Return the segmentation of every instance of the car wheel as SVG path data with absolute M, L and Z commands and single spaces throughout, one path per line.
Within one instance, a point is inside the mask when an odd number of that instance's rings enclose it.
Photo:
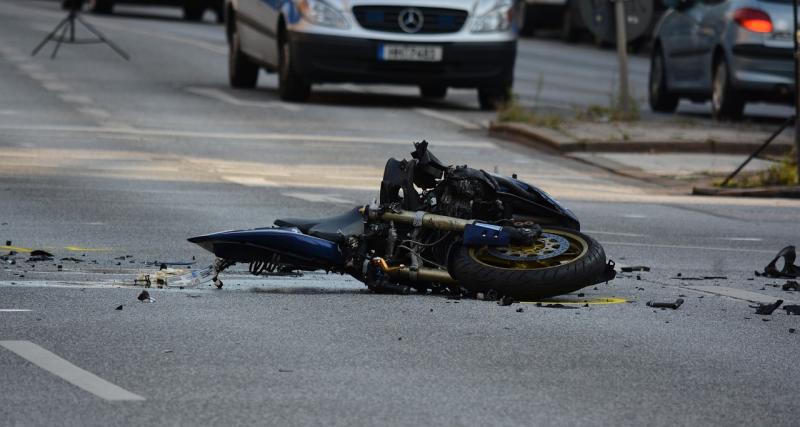
M 481 110 L 493 111 L 503 107 L 503 106 L 509 102 L 511 92 L 510 87 L 487 87 L 478 89 L 478 97 Z
M 206 6 L 203 4 L 198 4 L 192 1 L 187 1 L 183 7 L 183 19 L 187 21 L 197 22 L 201 21 L 205 12 Z
M 284 37 L 280 44 L 279 75 L 279 94 L 281 99 L 287 101 L 304 102 L 309 98 L 311 91 L 311 85 L 304 81 L 294 68 L 294 58 L 291 45 Z
M 443 85 L 423 85 L 419 87 L 422 98 L 437 99 L 441 99 L 446 97 L 448 88 Z
M 658 112 L 675 112 L 679 102 L 679 97 L 669 91 L 667 87 L 666 68 L 663 53 L 659 46 L 653 52 L 651 58 L 651 67 L 649 77 L 648 93 L 649 97 L 649 103 L 652 110 Z
M 724 59 L 720 59 L 715 66 L 712 85 L 712 116 L 717 120 L 737 120 L 741 118 L 743 114 L 745 103 L 742 97 L 731 84 L 729 70 L 727 65 Z
M 91 13 L 102 14 L 110 14 L 113 10 L 113 5 L 114 7 L 113 1 L 107 0 L 88 0 L 88 9 Z
M 234 28 L 230 36 L 229 49 L 229 82 L 232 87 L 237 88 L 253 88 L 256 86 L 260 69 L 258 65 L 253 62 L 241 49 L 241 43 L 238 31 Z

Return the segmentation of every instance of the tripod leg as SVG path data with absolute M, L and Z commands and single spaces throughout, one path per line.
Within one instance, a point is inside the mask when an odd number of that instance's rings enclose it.
M 59 37 L 56 41 L 56 44 L 53 51 L 51 55 L 51 59 L 55 59 L 56 56 L 59 50 L 61 45 L 64 41 L 67 34 L 70 28 L 70 27 L 74 28 L 74 22 L 70 21 L 62 30 Z
M 130 59 L 129 55 L 123 50 L 111 41 L 106 38 L 103 33 L 98 30 L 93 26 L 87 22 L 83 20 L 80 16 L 76 16 L 77 20 L 92 33 L 99 39 L 106 44 L 111 48 L 119 55 L 125 59 L 129 61 Z
M 53 30 L 53 31 L 44 38 L 36 48 L 32 51 L 31 56 L 35 56 L 46 43 L 53 39 L 53 36 L 70 20 L 69 16 L 60 22 Z

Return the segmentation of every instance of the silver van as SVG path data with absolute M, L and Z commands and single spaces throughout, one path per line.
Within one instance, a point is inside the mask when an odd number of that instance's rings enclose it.
M 226 28 L 230 48 L 229 61 L 230 84 L 234 87 L 245 88 L 256 86 L 260 68 L 279 74 L 279 95 L 283 100 L 302 101 L 308 99 L 313 83 L 336 82 L 405 84 L 419 86 L 422 97 L 445 98 L 448 87 L 477 88 L 481 108 L 490 109 L 507 100 L 513 82 L 520 4 L 513 0 L 226 0 Z

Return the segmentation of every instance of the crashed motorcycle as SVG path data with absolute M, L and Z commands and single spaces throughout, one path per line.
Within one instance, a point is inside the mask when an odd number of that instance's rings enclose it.
M 276 220 L 273 227 L 219 232 L 187 239 L 216 255 L 213 278 L 216 286 L 221 288 L 220 272 L 237 263 L 249 263 L 249 271 L 256 275 L 320 270 L 352 275 L 374 292 L 407 294 L 411 292 L 486 293 L 522 299 L 544 298 L 567 293 L 614 278 L 613 261 L 606 262 L 604 250 L 596 240 L 582 233 L 576 216 L 540 189 L 517 179 L 463 166 L 445 166 L 428 148 L 428 142 L 415 143 L 409 160 L 389 159 L 386 163 L 378 200 L 333 217 L 318 219 L 285 218 Z

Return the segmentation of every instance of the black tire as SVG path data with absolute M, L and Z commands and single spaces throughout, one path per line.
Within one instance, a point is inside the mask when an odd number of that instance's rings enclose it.
M 183 19 L 187 21 L 197 22 L 201 21 L 204 15 L 206 9 L 206 5 L 193 0 L 187 0 L 183 7 Z
M 674 112 L 677 108 L 680 98 L 676 95 L 668 90 L 667 83 L 666 70 L 663 53 L 659 46 L 653 52 L 651 56 L 651 67 L 649 75 L 648 92 L 648 100 L 652 111 L 659 112 Z
M 741 95 L 731 84 L 729 70 L 724 58 L 720 58 L 716 63 L 713 71 L 712 88 L 712 97 L 711 101 L 712 107 L 712 116 L 717 120 L 738 120 L 742 118 L 745 106 L 745 102 Z
M 420 88 L 420 93 L 423 98 L 436 99 L 441 99 L 446 97 L 448 88 L 443 85 L 421 85 Z
M 511 97 L 511 91 L 510 87 L 504 87 L 486 87 L 478 89 L 478 97 L 480 108 L 486 111 L 493 111 L 501 108 L 509 102 Z
M 487 248 L 470 248 L 463 246 L 456 246 L 451 253 L 448 270 L 451 276 L 458 281 L 459 285 L 473 292 L 486 292 L 493 289 L 500 294 L 524 300 L 530 300 L 566 294 L 596 283 L 603 274 L 606 267 L 606 259 L 604 251 L 600 244 L 591 237 L 575 231 L 561 228 L 550 227 L 544 229 L 544 233 L 554 234 L 567 239 L 579 251 L 574 255 L 565 255 L 565 263 L 556 266 L 531 268 L 532 269 L 501 267 L 502 262 L 491 264 L 484 259 L 479 261 L 479 253 Z
M 114 5 L 113 1 L 109 0 L 88 0 L 87 4 L 89 12 L 97 14 L 108 14 L 112 13 Z
M 311 92 L 311 85 L 303 80 L 303 78 L 296 72 L 294 63 L 292 59 L 294 53 L 289 42 L 286 37 L 282 37 L 280 47 L 280 60 L 278 73 L 279 75 L 279 94 L 281 99 L 285 101 L 304 102 L 308 100 Z
M 260 69 L 241 49 L 241 43 L 238 31 L 234 28 L 229 37 L 229 59 L 228 63 L 229 73 L 229 85 L 235 88 L 255 88 L 257 84 Z

